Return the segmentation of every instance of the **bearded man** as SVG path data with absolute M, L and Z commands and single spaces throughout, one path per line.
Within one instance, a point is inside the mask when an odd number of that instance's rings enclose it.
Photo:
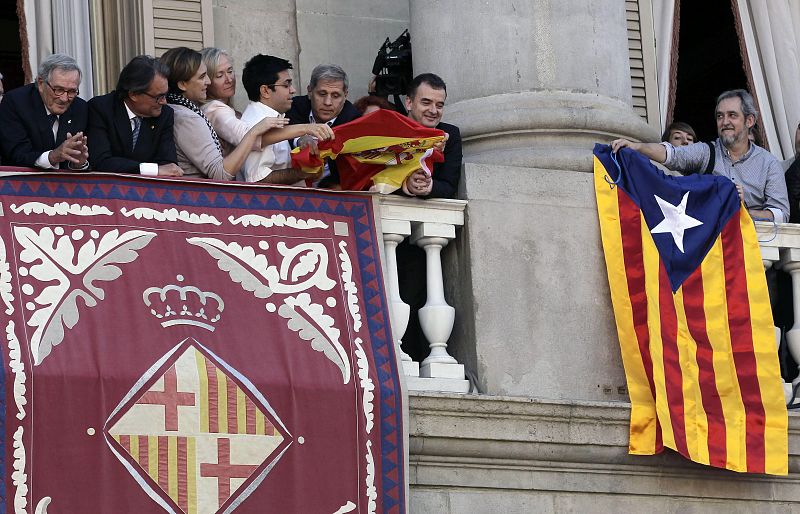
M 749 129 L 756 123 L 758 114 L 752 96 L 742 89 L 723 92 L 717 99 L 715 113 L 718 132 L 718 138 L 713 142 L 676 147 L 669 143 L 641 143 L 618 139 L 612 142 L 612 150 L 617 151 L 621 148 L 628 147 L 640 152 L 647 157 L 683 174 L 696 173 L 711 173 L 727 177 L 735 183 L 741 198 L 753 219 L 781 223 L 789 221 L 790 209 L 785 178 L 781 164 L 771 153 L 748 140 Z

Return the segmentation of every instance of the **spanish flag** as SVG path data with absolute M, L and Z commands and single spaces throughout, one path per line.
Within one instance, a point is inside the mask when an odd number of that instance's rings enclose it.
M 335 140 L 318 142 L 319 156 L 311 155 L 308 148 L 292 150 L 292 167 L 311 173 L 321 173 L 325 158 L 335 159 L 342 189 L 358 191 L 368 189 L 384 193 L 390 193 L 402 187 L 404 180 L 414 172 L 422 168 L 428 175 L 432 174 L 433 163 L 444 161 L 443 154 L 433 146 L 446 138 L 442 130 L 427 128 L 396 112 L 382 109 L 334 128 Z
M 629 453 L 640 455 L 659 454 L 665 446 L 696 462 L 735 471 L 784 475 L 788 474 L 788 423 L 765 276 L 756 234 L 750 215 L 741 206 L 734 184 L 725 177 L 702 175 L 674 177 L 663 174 L 639 153 L 626 148 L 614 155 L 606 144 L 594 146 L 594 181 L 609 284 L 631 403 Z

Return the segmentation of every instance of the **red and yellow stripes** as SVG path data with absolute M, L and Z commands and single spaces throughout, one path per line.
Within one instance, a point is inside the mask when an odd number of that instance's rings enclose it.
M 154 482 L 187 514 L 194 514 L 198 513 L 197 484 L 197 462 L 196 441 L 193 437 L 160 436 L 115 435 L 113 437 L 131 456 Z
M 275 435 L 275 428 L 262 412 L 237 384 L 200 353 L 196 352 L 197 369 L 200 380 L 200 432 L 205 433 L 266 435 Z
M 673 296 L 669 281 L 641 212 L 625 192 L 608 186 L 602 164 L 595 158 L 595 183 L 601 232 L 615 317 L 632 405 L 629 451 L 634 454 L 655 454 L 666 446 L 697 462 L 744 472 L 783 474 L 788 472 L 787 422 L 769 302 L 757 238 L 750 218 L 744 210 L 734 215 L 701 265 Z

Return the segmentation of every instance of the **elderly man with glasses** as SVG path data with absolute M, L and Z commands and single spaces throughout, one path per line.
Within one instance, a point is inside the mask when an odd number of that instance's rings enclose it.
M 179 176 L 183 174 L 177 163 L 176 148 L 173 136 L 174 118 L 172 108 L 166 105 L 169 71 L 164 64 L 150 56 L 142 55 L 133 58 L 121 71 L 115 91 L 105 95 L 92 98 L 89 103 L 88 137 L 93 169 L 99 171 L 130 173 L 154 176 Z
M 82 72 L 74 58 L 61 54 L 54 54 L 43 60 L 39 67 L 36 81 L 6 93 L 0 105 L 0 152 L 4 165 L 31 167 L 80 170 L 88 168 L 88 154 L 87 139 L 84 134 L 87 124 L 88 110 L 86 102 L 78 97 Z

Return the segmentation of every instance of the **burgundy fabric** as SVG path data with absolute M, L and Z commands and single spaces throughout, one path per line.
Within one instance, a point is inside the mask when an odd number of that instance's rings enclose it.
M 4 342 L 4 457 L 5 511 L 49 505 L 51 512 L 234 512 L 238 513 L 405 512 L 401 393 L 383 286 L 371 200 L 369 196 L 88 174 L 78 175 L 38 174 L 0 178 L 0 321 Z

